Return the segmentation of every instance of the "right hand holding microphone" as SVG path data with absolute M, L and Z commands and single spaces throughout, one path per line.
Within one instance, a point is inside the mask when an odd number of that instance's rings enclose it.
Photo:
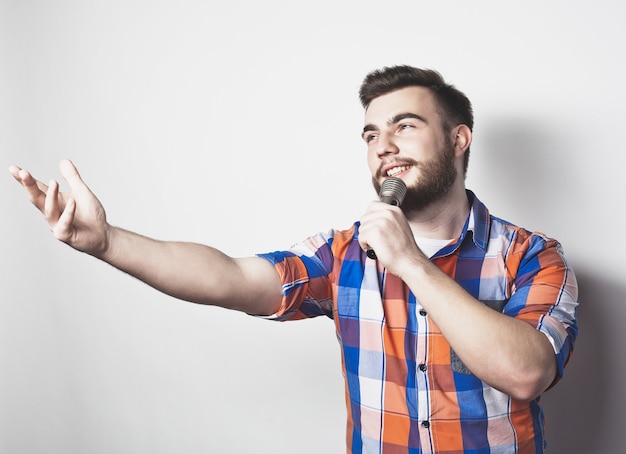
M 92 255 L 99 255 L 105 252 L 108 246 L 108 240 L 107 235 L 109 226 L 106 220 L 106 213 L 101 203 L 83 181 L 73 163 L 67 159 L 60 162 L 60 170 L 63 177 L 70 187 L 71 192 L 60 192 L 58 183 L 53 180 L 48 186 L 37 180 L 27 171 L 16 166 L 12 166 L 8 169 L 15 179 L 25 188 L 28 198 L 43 215 L 50 229 L 56 238 L 76 249 Z
M 379 201 L 372 202 L 360 220 L 359 235 L 359 242 L 370 258 L 376 259 L 392 273 L 399 276 L 400 263 L 401 259 L 419 252 L 412 231 L 404 214 L 399 207 L 406 192 L 406 187 L 400 178 L 388 178 L 382 184 L 379 196 Z

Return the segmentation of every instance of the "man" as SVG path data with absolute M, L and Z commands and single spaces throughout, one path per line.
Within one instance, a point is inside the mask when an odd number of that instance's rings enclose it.
M 409 189 L 401 208 L 374 200 L 360 219 L 351 228 L 315 235 L 287 251 L 235 259 L 205 245 L 157 241 L 107 224 L 104 208 L 83 182 L 72 162 L 62 161 L 60 169 L 72 192 L 61 194 L 55 181 L 48 187 L 34 179 L 27 171 L 12 166 L 11 173 L 21 183 L 57 238 L 75 248 L 99 258 L 166 293 L 185 300 L 230 308 L 277 320 L 292 320 L 322 315 L 333 318 L 340 343 L 346 387 L 348 452 L 419 453 L 532 453 L 544 451 L 543 413 L 539 404 L 540 395 L 559 380 L 571 354 L 576 336 L 577 282 L 556 241 L 538 233 L 531 233 L 490 215 L 484 205 L 464 186 L 472 134 L 473 114 L 468 98 L 433 71 L 398 65 L 368 74 L 359 91 L 366 115 L 362 134 L 368 149 L 368 163 L 376 190 L 390 176 L 401 178 Z M 375 259 L 367 256 L 369 249 L 376 251 Z

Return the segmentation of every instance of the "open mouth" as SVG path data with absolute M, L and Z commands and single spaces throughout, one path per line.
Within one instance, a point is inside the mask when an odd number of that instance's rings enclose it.
M 407 165 L 402 165 L 404 166 L 399 166 L 393 167 L 387 170 L 386 174 L 388 177 L 392 177 L 404 172 L 410 169 L 411 166 Z

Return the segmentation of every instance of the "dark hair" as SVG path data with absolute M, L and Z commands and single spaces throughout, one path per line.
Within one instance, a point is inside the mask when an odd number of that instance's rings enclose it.
M 359 91 L 359 95 L 362 106 L 366 109 L 373 100 L 378 97 L 399 89 L 414 86 L 426 87 L 433 94 L 438 105 L 443 124 L 444 131 L 449 132 L 457 125 L 463 124 L 473 130 L 473 112 L 471 104 L 467 96 L 452 85 L 447 83 L 439 72 L 429 69 L 422 69 L 405 65 L 398 65 L 384 68 L 370 72 L 363 81 Z M 464 169 L 467 170 L 469 155 L 469 146 L 464 156 Z

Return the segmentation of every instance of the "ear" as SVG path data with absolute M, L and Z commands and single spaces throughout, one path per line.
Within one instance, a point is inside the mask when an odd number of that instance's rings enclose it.
M 467 125 L 462 124 L 455 127 L 455 137 L 453 138 L 453 142 L 455 146 L 455 150 L 457 155 L 463 154 L 469 147 L 471 143 L 472 139 L 472 132 Z

